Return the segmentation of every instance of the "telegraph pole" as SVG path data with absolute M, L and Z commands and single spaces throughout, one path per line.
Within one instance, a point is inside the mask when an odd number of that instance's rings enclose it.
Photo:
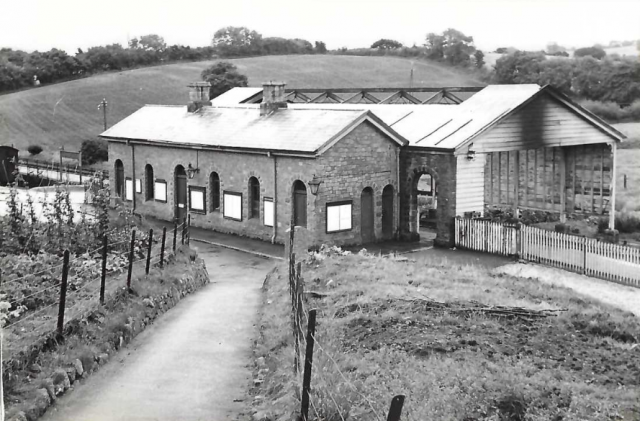
M 104 127 L 104 131 L 108 130 L 107 129 L 107 110 L 108 104 L 105 97 L 98 106 L 99 111 L 101 108 L 103 111 Z

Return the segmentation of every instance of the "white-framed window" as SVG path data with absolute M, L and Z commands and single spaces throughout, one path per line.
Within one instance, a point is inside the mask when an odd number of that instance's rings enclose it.
M 167 202 L 167 185 L 166 181 L 158 179 L 157 179 L 154 184 L 154 196 L 156 201 L 163 202 Z
M 142 192 L 142 184 L 140 179 L 136 179 L 135 182 L 135 191 L 137 194 L 141 194 Z
M 272 227 L 274 226 L 274 219 L 275 215 L 274 208 L 274 202 L 272 198 L 264 198 L 263 202 L 264 214 L 264 225 Z
M 206 208 L 205 206 L 206 202 L 206 188 L 197 186 L 189 186 L 189 209 L 194 212 L 199 213 L 206 213 Z
M 130 178 L 126 178 L 125 181 L 125 200 L 130 201 L 134 200 L 133 199 L 134 191 L 134 184 L 132 179 Z
M 240 221 L 242 220 L 242 194 L 235 192 L 227 192 L 225 191 L 223 195 L 223 215 L 225 218 L 232 219 Z
M 341 202 L 328 203 L 326 206 L 326 211 L 327 218 L 326 222 L 327 226 L 327 233 L 329 233 L 352 230 L 352 201 L 343 201 Z

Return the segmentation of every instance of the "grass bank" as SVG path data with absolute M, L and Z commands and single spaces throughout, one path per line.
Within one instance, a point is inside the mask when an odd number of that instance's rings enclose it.
M 397 261 L 389 258 L 361 255 L 321 255 L 302 265 L 307 295 L 306 308 L 318 308 L 317 342 L 311 385 L 311 420 L 368 420 L 385 419 L 391 398 L 399 393 L 407 396 L 402 419 L 413 420 L 637 420 L 640 416 L 640 353 L 637 343 L 640 338 L 640 322 L 635 316 L 575 294 L 571 290 L 504 275 L 495 275 L 480 267 L 455 265 L 443 259 Z M 268 420 L 287 419 L 298 411 L 300 378 L 293 375 L 293 353 L 286 268 L 283 264 L 266 280 L 260 326 L 261 336 L 256 348 L 256 372 L 257 382 L 254 419 Z

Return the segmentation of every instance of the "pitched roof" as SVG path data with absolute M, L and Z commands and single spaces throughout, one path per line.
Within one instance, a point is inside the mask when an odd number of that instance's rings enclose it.
M 264 88 L 250 87 L 237 87 L 225 92 L 211 100 L 212 106 L 223 106 L 236 105 L 241 103 L 249 99 L 258 94 L 262 94 Z
M 312 154 L 321 153 L 365 120 L 375 125 L 399 145 L 407 144 L 405 140 L 367 110 L 281 109 L 269 116 L 260 116 L 256 106 L 217 107 L 213 106 L 204 107 L 196 112 L 188 112 L 186 106 L 164 106 L 146 105 L 99 136 L 113 140 L 130 140 L 223 148 L 299 152 Z

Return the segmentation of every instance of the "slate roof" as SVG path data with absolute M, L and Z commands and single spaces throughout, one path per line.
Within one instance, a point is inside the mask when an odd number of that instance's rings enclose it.
M 194 113 L 187 112 L 187 106 L 168 106 L 146 105 L 99 136 L 113 140 L 130 140 L 227 148 L 314 153 L 320 153 L 364 120 L 368 120 L 382 129 L 397 143 L 403 145 L 407 142 L 387 127 L 367 110 L 281 109 L 268 116 L 259 116 L 258 105 L 227 107 L 206 106 Z
M 246 87 L 242 88 L 234 88 L 222 94 L 211 100 L 212 106 L 227 106 L 240 104 L 243 101 L 254 96 L 263 92 L 263 88 L 259 87 Z

